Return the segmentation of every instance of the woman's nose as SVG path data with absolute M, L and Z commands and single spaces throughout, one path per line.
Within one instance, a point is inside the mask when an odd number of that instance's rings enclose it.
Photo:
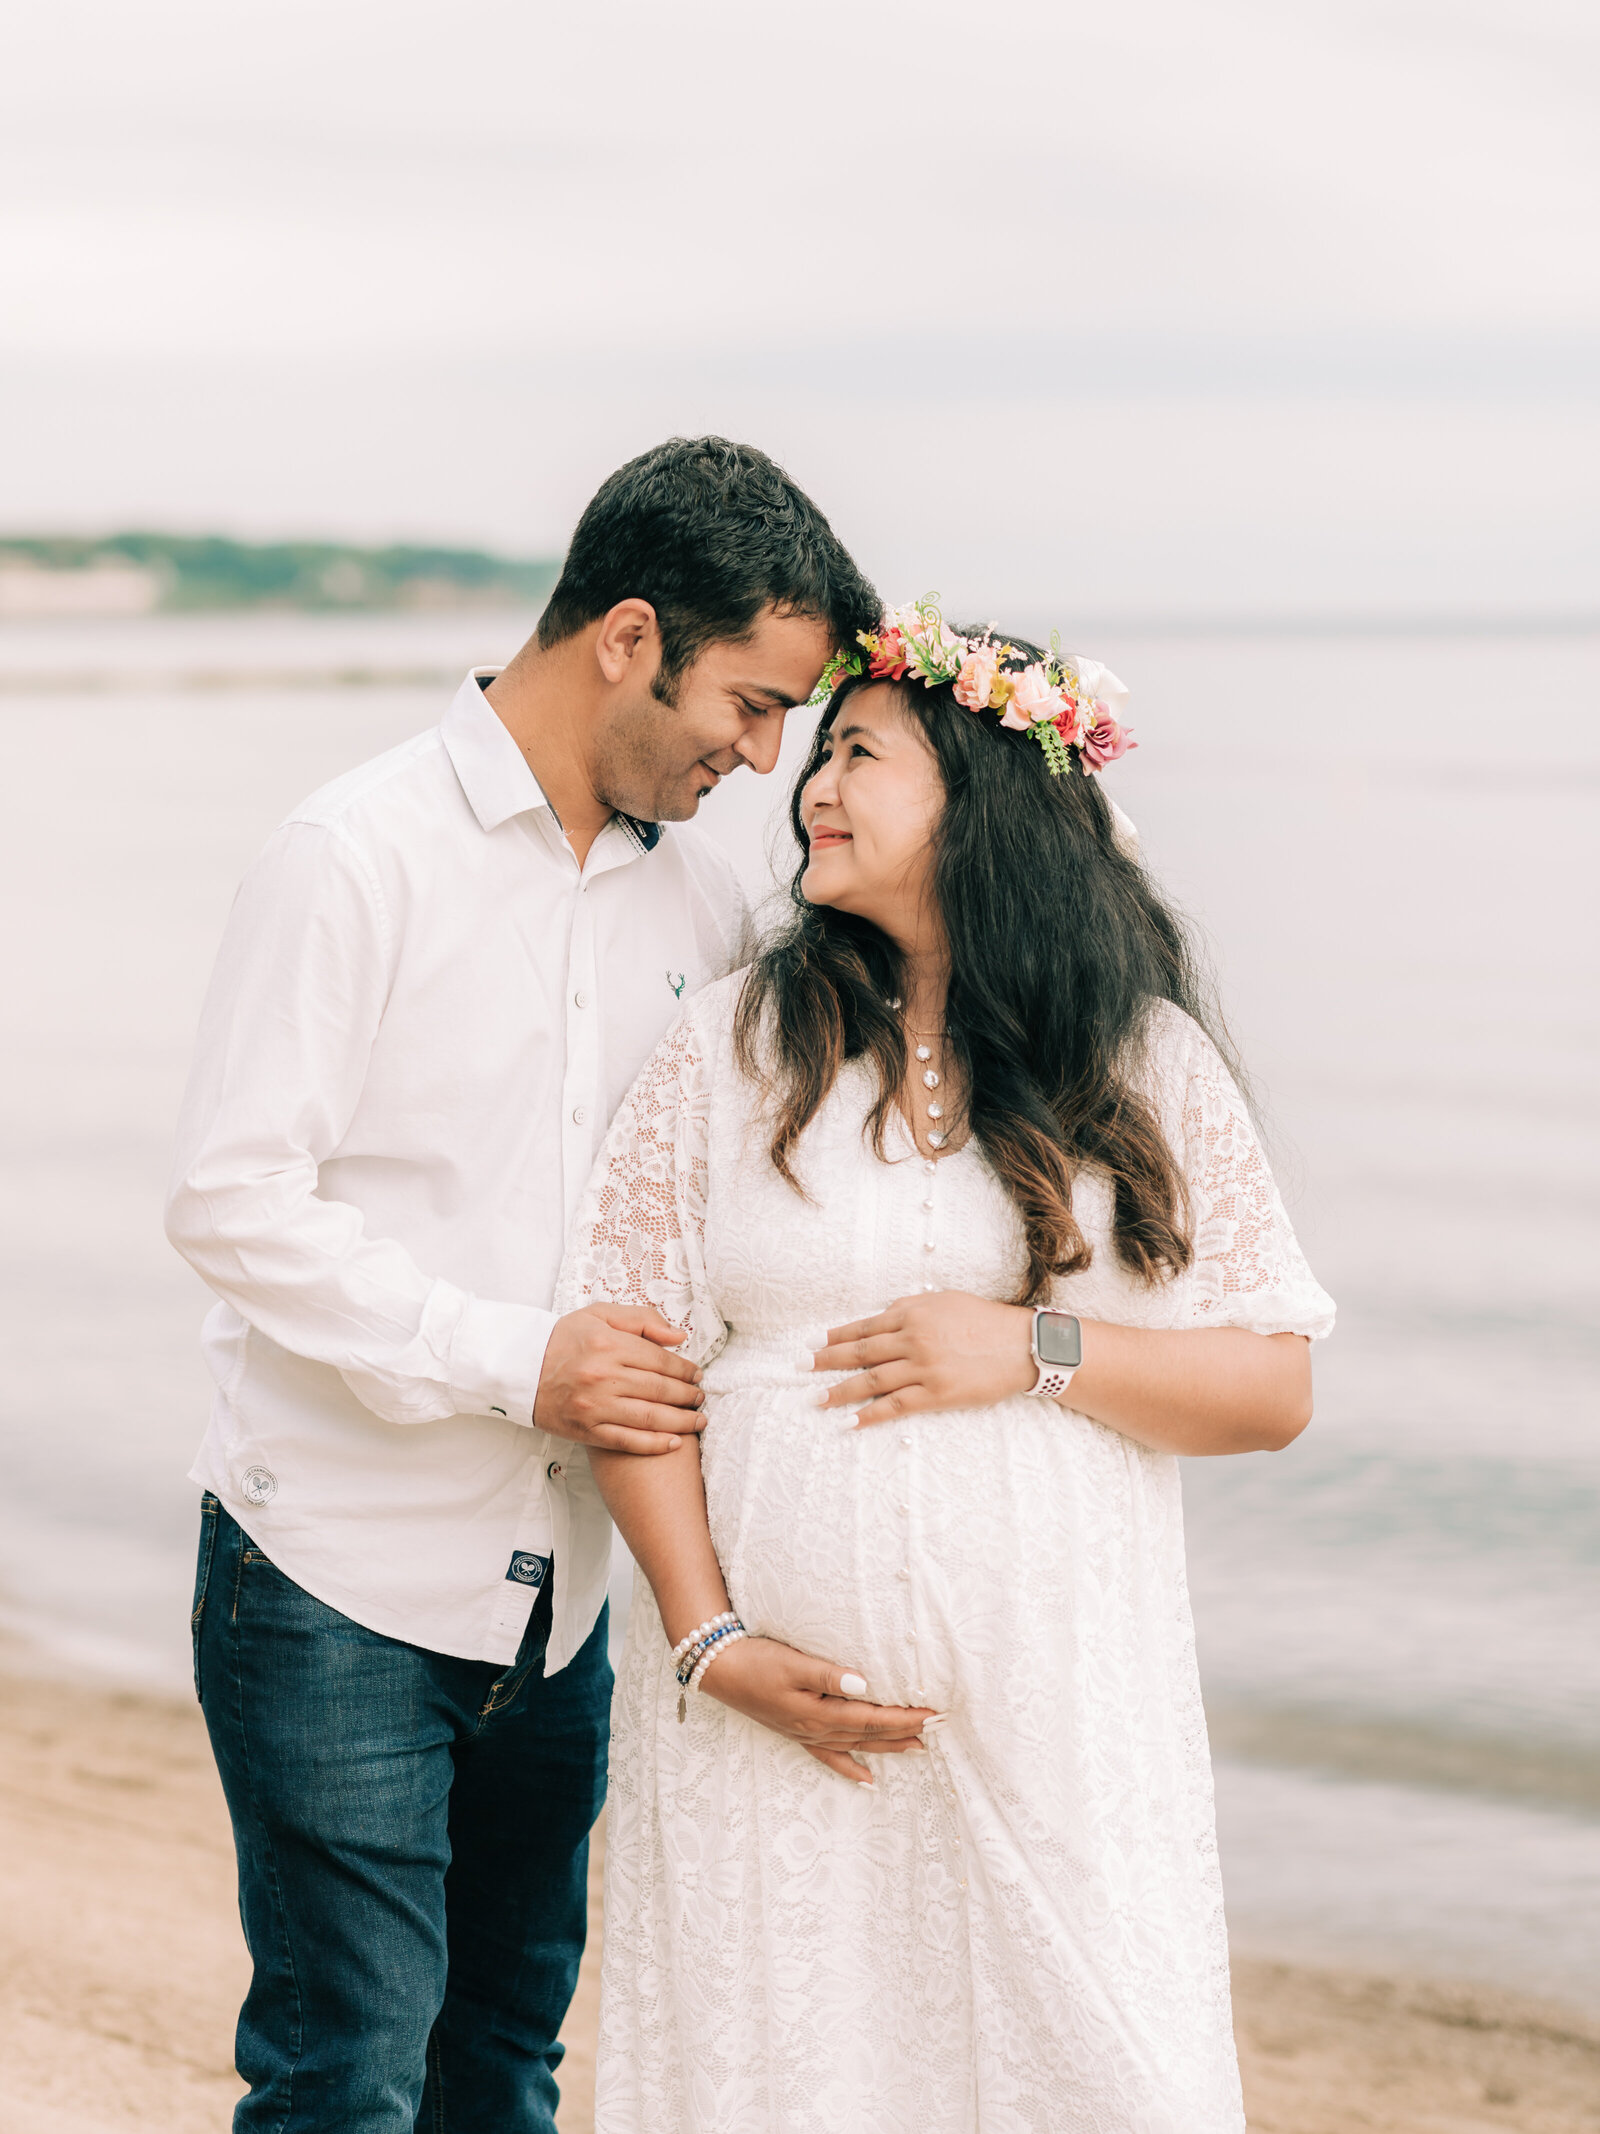
M 817 769 L 802 791 L 802 808 L 803 820 L 815 807 L 832 804 L 837 798 L 837 775 L 831 758 Z

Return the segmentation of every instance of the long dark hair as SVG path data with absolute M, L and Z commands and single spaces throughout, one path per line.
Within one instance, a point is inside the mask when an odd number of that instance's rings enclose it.
M 1087 1268 L 1092 1253 L 1072 1210 L 1073 1177 L 1085 1166 L 1096 1166 L 1112 1183 L 1117 1258 L 1146 1283 L 1178 1272 L 1193 1256 L 1185 1181 L 1144 1089 L 1145 1033 L 1153 1004 L 1168 1000 L 1221 1037 L 1203 970 L 1184 925 L 1137 860 L 1117 846 L 1110 807 L 1095 777 L 1052 773 L 1036 741 L 958 705 L 950 686 L 897 683 L 900 704 L 922 728 L 943 777 L 947 802 L 934 833 L 933 890 L 951 956 L 944 1043 L 965 1087 L 968 1127 L 1021 1215 L 1029 1260 L 1021 1302 L 1046 1296 L 1051 1278 Z M 902 1021 L 890 1004 L 903 988 L 897 947 L 870 921 L 806 901 L 800 889 L 808 849 L 800 793 L 820 765 L 826 734 L 863 678 L 842 682 L 825 713 L 791 801 L 791 822 L 803 854 L 791 887 L 792 915 L 755 961 L 739 1003 L 735 1032 L 739 1066 L 769 1092 L 776 1113 L 770 1160 L 793 1186 L 795 1146 L 849 1059 L 870 1060 L 879 1089 L 867 1126 L 877 1155 L 907 1069 Z M 1043 657 L 1038 648 L 1010 639 L 1024 657 Z

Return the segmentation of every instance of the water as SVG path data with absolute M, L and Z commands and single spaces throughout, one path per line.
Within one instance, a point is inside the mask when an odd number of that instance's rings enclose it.
M 1188 1466 L 1189 1546 L 1235 1940 L 1255 1951 L 1489 1979 L 1600 2008 L 1600 1457 L 1595 1428 L 1600 1131 L 1596 1115 L 1600 637 L 1179 639 L 1121 630 L 1084 639 L 1132 683 L 1140 748 L 1115 776 L 1155 866 L 1213 938 L 1233 1027 L 1265 1098 L 1276 1163 L 1315 1268 L 1342 1306 L 1339 1333 L 1318 1355 L 1318 1420 L 1288 1453 Z M 9 1214 L 0 1246 L 0 1624 L 26 1652 L 152 1684 L 182 1680 L 194 1495 L 183 1479 L 209 1398 L 194 1339 L 204 1294 L 160 1237 L 159 1198 L 195 1013 L 234 882 L 275 820 L 324 777 L 434 721 L 468 663 L 505 656 L 529 618 L 200 618 L 0 631 L 5 986 L 0 994 L 0 1163 Z M 740 780 L 705 811 L 753 884 L 764 880 L 776 787 Z

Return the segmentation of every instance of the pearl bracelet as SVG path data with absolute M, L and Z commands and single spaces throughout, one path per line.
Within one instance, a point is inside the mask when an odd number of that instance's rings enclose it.
M 714 1630 L 725 1625 L 731 1625 L 738 1620 L 732 1612 L 725 1612 L 710 1619 L 684 1637 L 673 1650 L 670 1657 L 670 1663 L 675 1669 L 695 1644 Z
M 698 1690 L 705 1675 L 712 1663 L 728 1646 L 749 1636 L 748 1632 L 741 1624 L 722 1633 L 701 1656 L 687 1684 L 688 1688 Z
M 686 1687 L 696 1668 L 714 1647 L 738 1631 L 742 1631 L 744 1626 L 735 1619 L 731 1623 L 723 1624 L 695 1645 L 673 1671 L 681 1687 Z

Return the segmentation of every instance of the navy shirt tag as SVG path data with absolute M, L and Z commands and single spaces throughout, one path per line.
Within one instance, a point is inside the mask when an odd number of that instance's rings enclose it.
M 507 1581 L 537 1589 L 542 1586 L 552 1560 L 550 1556 L 521 1551 L 513 1552 L 506 1576 Z

